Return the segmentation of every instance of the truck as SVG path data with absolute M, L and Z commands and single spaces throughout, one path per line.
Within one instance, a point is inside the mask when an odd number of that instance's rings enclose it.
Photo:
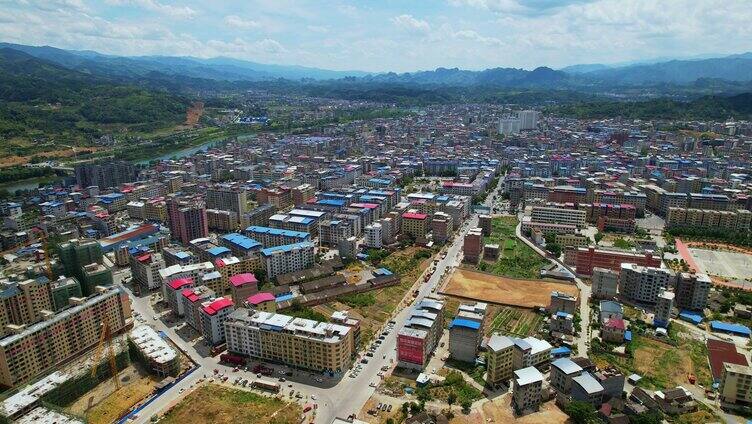
M 273 374 L 273 369 L 271 368 L 266 367 L 260 364 L 258 364 L 253 367 L 253 373 L 261 374 L 267 376 L 269 376 Z
M 246 363 L 246 359 L 240 356 L 227 353 L 220 355 L 220 361 L 229 364 L 236 366 L 244 366 Z
M 255 388 L 272 392 L 277 394 L 281 389 L 281 385 L 275 382 L 270 381 L 261 379 L 252 382 L 252 387 Z

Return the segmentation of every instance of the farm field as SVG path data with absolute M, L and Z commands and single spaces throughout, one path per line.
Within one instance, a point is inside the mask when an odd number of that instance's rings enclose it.
M 549 304 L 551 291 L 557 291 L 563 292 L 573 295 L 578 295 L 578 290 L 575 285 L 545 280 L 528 280 L 507 278 L 465 269 L 456 269 L 447 283 L 440 292 L 442 294 L 503 305 L 516 306 L 525 308 L 544 307 Z
M 485 334 L 489 335 L 495 332 L 499 332 L 505 335 L 511 335 L 519 337 L 525 337 L 535 335 L 540 329 L 543 323 L 544 316 L 529 310 L 504 306 L 505 307 L 494 308 L 495 310 L 490 311 L 492 317 L 484 330 Z
M 201 386 L 191 393 L 164 416 L 160 422 L 167 424 L 200 423 L 226 424 L 237 423 L 280 424 L 299 423 L 302 410 L 299 405 L 249 392 L 227 388 L 216 385 L 209 384 Z
M 501 276 L 513 278 L 530 279 L 539 277 L 541 268 L 545 266 L 548 262 L 527 245 L 516 238 L 515 231 L 518 221 L 516 217 L 510 216 L 499 216 L 492 219 L 492 231 L 490 236 L 484 237 L 483 244 L 498 244 L 502 250 L 499 259 L 495 262 L 481 261 L 478 265 L 478 270 Z

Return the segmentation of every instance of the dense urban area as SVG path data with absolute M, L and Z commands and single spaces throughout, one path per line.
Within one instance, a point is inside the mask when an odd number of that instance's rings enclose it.
M 356 85 L 348 95 L 327 92 L 329 85 L 292 87 L 281 83 L 207 90 L 213 95 L 174 98 L 151 87 L 112 88 L 92 105 L 74 70 L 59 70 L 69 84 L 80 84 L 78 97 L 60 102 L 32 82 L 17 85 L 26 96 L 0 105 L 1 262 L 0 293 L 0 422 L 21 423 L 319 423 L 323 424 L 544 423 L 743 423 L 752 417 L 752 170 L 752 125 L 736 103 L 709 98 L 691 103 L 646 100 L 633 103 L 568 101 L 561 92 L 528 92 L 495 99 L 428 98 L 427 90 L 374 88 L 367 96 Z M 4 65 L 40 66 L 41 59 L 4 47 Z M 71 120 L 39 124 L 55 108 L 69 110 Z M 12 113 L 35 109 L 38 117 L 10 125 Z M 50 78 L 50 63 L 33 78 Z M 747 93 L 733 102 L 750 102 Z

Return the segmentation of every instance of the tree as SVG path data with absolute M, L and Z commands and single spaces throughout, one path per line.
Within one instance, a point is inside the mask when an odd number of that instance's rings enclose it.
M 594 235 L 594 238 L 596 245 L 604 238 L 604 234 L 599 231 Z
M 393 418 L 389 418 L 386 420 L 386 424 L 394 424 L 394 420 Z
M 469 400 L 466 399 L 461 402 L 462 412 L 465 414 L 469 414 L 472 404 Z
M 590 403 L 579 401 L 572 401 L 565 407 L 564 411 L 572 420 L 576 424 L 589 424 L 595 419 L 596 415 L 594 407 Z
M 457 398 L 457 396 L 454 391 L 451 391 L 447 396 L 447 402 L 451 410 L 451 406 L 456 402 Z
M 547 242 L 546 248 L 553 256 L 558 258 L 561 254 L 562 250 L 561 246 L 557 243 L 552 243 L 548 244 Z
M 420 412 L 421 410 L 421 409 L 420 405 L 414 402 L 410 403 L 410 410 L 411 414 L 416 414 Z
M 629 417 L 630 421 L 630 424 L 659 424 L 663 421 L 660 413 L 654 412 L 646 412 L 641 414 L 635 415 Z
M 408 402 L 404 402 L 401 407 L 402 413 L 406 416 L 410 408 L 410 404 Z
M 426 402 L 432 399 L 431 395 L 428 390 L 424 387 L 421 387 L 416 390 L 416 394 L 417 398 L 420 402 Z

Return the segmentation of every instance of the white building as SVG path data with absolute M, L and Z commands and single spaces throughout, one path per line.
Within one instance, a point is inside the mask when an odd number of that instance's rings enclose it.
M 501 118 L 499 121 L 499 125 L 498 132 L 506 136 L 516 134 L 520 132 L 521 126 L 520 120 L 517 118 L 513 118 L 510 117 L 506 118 Z
M 233 301 L 229 298 L 219 298 L 212 301 L 205 302 L 200 309 L 201 331 L 204 338 L 210 345 L 217 345 L 225 342 L 225 328 L 224 323 L 229 315 L 235 310 Z
M 382 248 L 383 244 L 383 236 L 382 225 L 379 223 L 374 223 L 365 227 L 365 237 L 364 244 L 366 247 L 378 249 Z
M 658 301 L 658 297 L 666 288 L 670 287 L 675 275 L 669 270 L 660 268 L 640 266 L 633 263 L 622 263 L 621 266 L 619 288 L 620 295 L 633 302 L 650 304 L 654 304 Z
M 537 129 L 538 125 L 539 112 L 535 110 L 523 110 L 518 112 L 518 119 L 520 123 L 520 130 L 533 130 Z
M 580 229 L 586 227 L 586 212 L 583 210 L 564 208 L 536 206 L 532 208 L 531 215 L 532 222 L 537 222 L 555 224 L 572 225 Z
M 593 268 L 592 281 L 592 296 L 596 299 L 600 299 L 609 300 L 614 299 L 617 295 L 619 279 L 619 273 L 616 272 L 610 269 L 597 267 Z
M 671 317 L 671 311 L 674 303 L 675 293 L 665 290 L 659 295 L 657 302 L 654 315 L 654 326 L 667 328 Z
M 525 368 L 514 371 L 513 388 L 512 390 L 513 394 L 512 403 L 516 411 L 519 413 L 530 410 L 537 410 L 542 400 L 543 374 L 534 367 L 530 366 Z
M 273 247 L 262 249 L 261 253 L 266 265 L 267 278 L 271 280 L 282 274 L 303 270 L 313 266 L 314 262 L 314 244 L 310 242 L 302 242 L 293 244 Z

